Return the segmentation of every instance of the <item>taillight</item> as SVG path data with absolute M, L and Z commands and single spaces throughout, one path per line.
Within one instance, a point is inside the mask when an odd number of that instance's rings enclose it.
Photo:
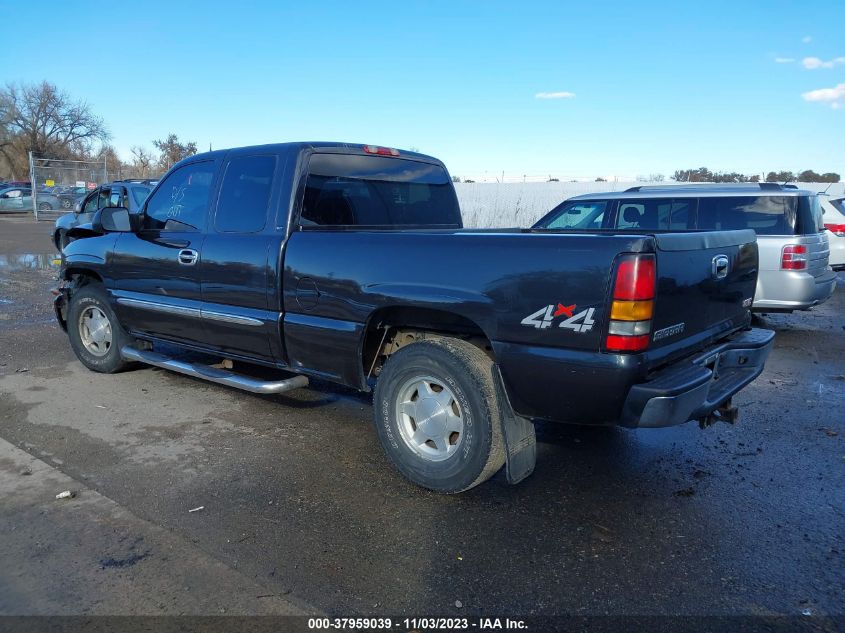
M 362 149 L 367 153 L 379 155 L 396 156 L 400 155 L 399 151 L 395 149 L 376 146 L 366 145 Z
M 782 248 L 781 269 L 786 270 L 803 270 L 807 268 L 807 247 L 802 245 L 787 245 Z
M 845 224 L 825 224 L 824 226 L 830 231 L 836 235 L 840 237 L 845 237 Z
M 656 267 L 654 255 L 625 255 L 618 261 L 615 274 L 609 324 L 605 347 L 608 351 L 633 352 L 645 350 L 649 343 L 656 285 Z

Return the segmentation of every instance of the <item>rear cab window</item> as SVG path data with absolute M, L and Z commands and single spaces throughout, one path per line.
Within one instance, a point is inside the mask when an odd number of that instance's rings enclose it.
M 299 225 L 305 228 L 325 226 L 383 228 L 406 227 L 461 228 L 461 217 L 457 199 L 449 175 L 443 166 L 417 160 L 380 156 L 320 153 L 314 153 L 310 160 Z

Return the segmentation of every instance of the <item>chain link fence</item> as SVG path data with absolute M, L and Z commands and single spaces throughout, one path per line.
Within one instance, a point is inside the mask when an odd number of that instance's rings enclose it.
M 24 205 L 30 207 L 36 220 L 54 220 L 58 215 L 72 210 L 75 204 L 81 200 L 87 193 L 103 183 L 118 179 L 122 176 L 118 171 L 111 171 L 106 159 L 94 161 L 66 160 L 38 157 L 30 154 L 30 177 L 32 193 L 29 205 Z

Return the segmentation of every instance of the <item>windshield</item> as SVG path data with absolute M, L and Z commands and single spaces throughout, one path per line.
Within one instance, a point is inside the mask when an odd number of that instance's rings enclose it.
M 608 201 L 569 201 L 564 202 L 535 224 L 533 228 L 544 229 L 589 230 L 596 230 L 601 228 Z

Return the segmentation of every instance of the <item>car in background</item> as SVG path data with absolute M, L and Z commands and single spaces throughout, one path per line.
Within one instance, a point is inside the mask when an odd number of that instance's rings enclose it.
M 0 190 L 0 212 L 25 212 L 33 210 L 32 189 L 28 187 L 17 186 L 13 186 Z M 39 211 L 47 211 L 60 208 L 61 203 L 57 197 L 51 193 L 46 191 L 38 191 L 36 196 Z
M 824 226 L 828 231 L 828 236 L 830 247 L 830 264 L 833 270 L 845 270 L 845 198 L 827 199 L 821 197 L 821 202 Z
M 91 190 L 84 186 L 58 186 L 54 188 L 53 193 L 58 197 L 61 202 L 61 207 L 65 209 L 73 209 L 74 205 L 87 195 Z
M 99 186 L 75 204 L 74 212 L 59 216 L 55 224 L 53 235 L 53 241 L 57 249 L 62 250 L 69 241 L 67 233 L 71 228 L 91 222 L 94 215 L 98 210 L 107 207 L 125 207 L 132 213 L 139 212 L 145 200 L 154 187 L 148 181 L 132 180 L 121 180 Z
M 532 228 L 593 231 L 651 231 L 666 232 L 703 230 L 754 229 L 759 247 L 759 274 L 753 304 L 755 312 L 788 312 L 807 309 L 826 301 L 835 290 L 836 276 L 828 264 L 830 252 L 828 233 L 823 224 L 819 196 L 813 192 L 775 183 L 750 183 L 746 184 L 721 184 L 638 186 L 619 192 L 591 193 L 568 199 L 539 220 Z M 728 262 L 730 268 L 737 262 Z M 717 264 L 714 259 L 714 276 Z

